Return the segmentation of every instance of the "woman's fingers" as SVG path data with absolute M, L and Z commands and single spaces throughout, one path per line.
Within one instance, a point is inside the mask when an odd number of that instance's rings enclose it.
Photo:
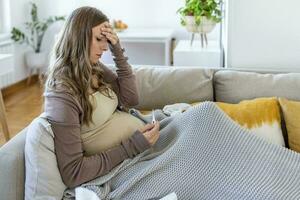
M 155 123 L 155 127 L 157 127 L 158 131 L 160 129 L 160 125 L 159 121 L 156 121 Z
M 114 46 L 118 41 L 119 40 L 117 35 L 113 30 L 112 28 L 105 26 L 107 27 L 103 27 L 101 28 L 101 32 Z
M 101 30 L 103 32 L 113 33 L 113 30 L 110 28 L 102 27 Z
M 154 124 L 146 124 L 145 126 L 139 129 L 139 131 L 143 133 L 153 128 L 154 126 Z
M 118 42 L 118 38 L 117 37 L 110 34 L 107 34 L 106 37 L 111 43 L 113 45 L 114 45 Z
M 156 143 L 159 138 L 160 134 L 159 133 L 159 126 L 160 128 L 159 122 L 155 122 L 154 127 L 151 129 L 143 133 L 145 137 L 148 141 L 151 146 L 152 146 Z

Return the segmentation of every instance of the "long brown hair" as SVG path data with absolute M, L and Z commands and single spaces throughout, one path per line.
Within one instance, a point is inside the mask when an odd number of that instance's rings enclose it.
M 82 122 L 88 124 L 92 121 L 93 106 L 89 100 L 89 89 L 92 85 L 92 75 L 96 75 L 99 83 L 101 86 L 100 90 L 105 90 L 107 94 L 109 85 L 103 81 L 103 72 L 100 67 L 100 63 L 92 64 L 90 60 L 90 48 L 92 37 L 92 28 L 104 22 L 109 21 L 107 17 L 102 12 L 95 8 L 91 7 L 80 7 L 72 12 L 66 22 L 59 38 L 52 52 L 52 61 L 49 67 L 47 79 L 45 85 L 45 89 L 48 91 L 62 92 L 61 88 L 64 88 L 64 92 L 67 92 L 73 95 L 80 103 L 83 111 Z

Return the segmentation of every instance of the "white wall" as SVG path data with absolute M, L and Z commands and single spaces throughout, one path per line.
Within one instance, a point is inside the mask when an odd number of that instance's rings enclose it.
M 175 12 L 184 4 L 185 0 L 151 0 L 151 2 L 148 0 L 76 0 L 34 0 L 32 1 L 37 3 L 39 16 L 41 19 L 56 15 L 69 15 L 71 11 L 80 6 L 93 6 L 98 8 L 104 12 L 110 19 L 121 19 L 131 27 L 134 28 L 156 28 L 160 27 L 173 28 L 176 39 L 190 39 L 190 34 L 180 24 L 180 16 Z M 31 0 L 10 0 L 11 27 L 17 27 L 24 30 L 24 23 L 30 20 L 30 10 L 31 8 L 30 4 Z M 15 45 L 15 63 L 14 65 L 16 74 L 15 75 L 15 80 L 16 82 L 27 77 L 28 71 L 24 63 L 24 53 L 30 49 L 23 45 Z M 212 33 L 208 35 L 209 39 L 219 39 L 219 30 L 217 27 Z M 195 39 L 200 39 L 197 35 Z
M 11 26 L 13 27 L 17 27 L 24 30 L 24 22 L 29 20 L 30 18 L 30 7 L 31 9 L 29 2 L 32 2 L 29 0 L 10 0 L 10 6 L 11 22 Z M 27 77 L 28 72 L 24 62 L 24 54 L 28 49 L 29 48 L 25 45 L 21 45 L 15 44 L 14 49 L 14 64 L 15 78 L 14 76 L 15 82 L 16 82 L 23 79 Z
M 99 9 L 108 16 L 111 20 L 116 19 L 120 19 L 126 23 L 129 27 L 136 28 L 173 28 L 175 32 L 175 37 L 178 39 L 190 39 L 190 34 L 180 24 L 180 16 L 176 12 L 180 7 L 184 5 L 185 0 L 151 0 L 151 2 L 148 0 L 83 0 L 37 0 L 42 14 L 41 16 L 45 18 L 51 15 L 68 15 L 71 11 L 77 7 L 82 6 L 93 6 Z M 219 29 L 217 28 L 212 33 L 208 35 L 209 39 L 219 39 Z M 199 40 L 199 36 L 195 38 Z
M 229 67 L 271 69 L 281 70 L 285 71 L 289 70 L 296 71 L 300 71 L 300 28 L 299 24 L 300 14 L 299 10 L 300 6 L 300 0 L 229 0 L 229 10 L 226 12 L 229 13 L 228 24 L 227 66 Z
M 71 11 L 80 6 L 80 4 L 81 0 L 35 0 L 35 2 L 37 3 L 40 19 L 47 18 L 50 16 L 59 15 L 67 15 L 72 12 Z
M 126 23 L 131 28 L 149 28 L 153 29 L 158 28 L 170 28 L 174 30 L 173 36 L 176 40 L 185 39 L 190 40 L 191 34 L 186 31 L 185 27 L 181 26 L 180 21 L 180 16 L 176 13 L 178 9 L 184 5 L 185 0 L 151 0 L 151 3 L 147 0 L 84 0 L 70 1 L 65 0 L 57 1 L 54 3 L 60 7 L 60 8 L 56 10 L 52 8 L 45 10 L 44 15 L 55 14 L 60 14 L 64 11 L 69 14 L 75 7 L 82 6 L 92 6 L 99 9 L 108 16 L 111 21 L 115 19 L 120 19 Z M 164 49 L 162 45 L 140 43 L 130 44 L 123 44 L 129 57 L 129 62 L 132 64 L 153 64 L 164 65 Z M 209 40 L 218 40 L 220 34 L 219 31 L 219 25 L 213 32 L 207 35 Z M 111 57 L 109 52 L 103 56 L 102 62 L 106 63 L 111 63 Z M 196 40 L 200 40 L 200 36 L 198 33 L 195 37 Z M 140 51 L 144 49 L 150 50 L 148 51 L 150 52 Z M 44 3 L 40 5 L 46 5 L 43 0 L 39 0 Z

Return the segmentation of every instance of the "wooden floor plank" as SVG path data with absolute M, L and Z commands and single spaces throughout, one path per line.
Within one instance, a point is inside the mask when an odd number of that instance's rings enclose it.
M 21 90 L 15 92 L 15 93 L 7 95 L 4 100 L 6 111 L 8 122 L 8 126 L 10 133 L 11 138 L 14 136 L 24 128 L 30 124 L 30 122 L 42 112 L 43 98 L 42 99 L 43 90 L 37 82 L 35 84 L 28 86 Z M 5 142 L 2 131 L 0 128 L 1 133 L 0 136 L 0 146 L 4 144 Z

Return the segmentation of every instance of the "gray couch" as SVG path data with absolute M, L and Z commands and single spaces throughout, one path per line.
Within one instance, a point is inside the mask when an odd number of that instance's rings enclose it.
M 137 77 L 140 103 L 136 108 L 147 110 L 154 108 L 161 108 L 167 104 L 182 102 L 190 103 L 202 101 L 218 101 L 236 103 L 245 99 L 252 99 L 258 97 L 269 97 L 276 96 L 285 97 L 292 100 L 300 100 L 300 95 L 299 91 L 300 85 L 300 73 L 289 73 L 281 74 L 274 72 L 246 72 L 237 70 L 215 69 L 211 69 L 187 67 L 154 67 L 147 66 L 143 67 L 133 67 Z M 0 199 L 9 200 L 19 200 L 24 198 L 24 185 L 25 177 L 24 154 L 24 149 L 26 133 L 26 128 L 0 148 Z

